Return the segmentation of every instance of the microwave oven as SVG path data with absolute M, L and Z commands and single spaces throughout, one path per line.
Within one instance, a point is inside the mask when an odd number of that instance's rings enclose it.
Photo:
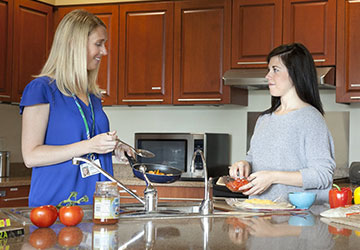
M 198 153 L 194 161 L 195 170 L 191 171 L 192 158 L 195 151 L 199 149 L 203 151 L 209 177 L 215 177 L 229 174 L 228 173 L 228 167 L 230 164 L 230 134 L 210 133 L 135 133 L 135 146 L 136 148 L 149 150 L 155 154 L 155 158 L 147 158 L 137 157 L 137 162 L 142 163 L 149 163 L 160 164 L 174 167 L 182 171 L 181 180 L 200 180 L 204 178 L 204 168 L 201 157 Z

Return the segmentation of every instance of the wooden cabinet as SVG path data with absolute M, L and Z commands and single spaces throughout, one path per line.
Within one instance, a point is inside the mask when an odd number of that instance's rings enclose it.
M 266 59 L 268 53 L 275 47 L 282 43 L 282 0 L 233 0 L 232 19 L 232 51 L 231 66 L 232 68 L 255 67 L 266 67 L 267 64 Z
M 172 86 L 173 72 L 172 68 L 173 60 L 173 3 L 168 2 L 160 3 L 125 4 L 120 6 L 120 28 L 119 83 L 119 104 L 132 105 L 157 104 L 172 104 Z
M 360 25 L 359 27 L 360 19 L 360 1 L 342 1 L 344 0 L 338 2 L 337 40 L 337 51 L 336 74 L 336 101 L 341 103 L 360 102 L 360 73 L 359 69 L 360 61 Z
M 125 4 L 120 6 L 120 23 L 119 104 L 134 105 L 161 104 L 222 104 L 233 103 L 247 105 L 247 91 L 228 87 L 223 85 L 222 76 L 225 71 L 230 68 L 229 62 L 230 58 L 231 1 L 225 0 L 217 0 L 215 1 L 187 1 L 165 2 L 134 4 Z
M 194 187 L 172 186 L 156 186 L 156 188 L 158 195 L 159 202 L 164 202 L 179 201 L 179 199 L 183 199 L 188 201 L 192 200 L 196 200 L 201 201 L 204 197 L 204 187 Z M 129 194 L 124 191 L 120 187 L 120 203 L 137 203 L 138 201 L 133 197 Z M 143 198 L 144 194 L 145 185 L 128 185 L 127 187 L 138 195 Z
M 266 56 L 273 48 L 283 43 L 288 43 L 299 42 L 304 44 L 312 54 L 316 63 L 318 66 L 335 65 L 336 25 L 336 0 L 233 0 L 233 7 L 232 46 L 232 68 L 262 67 L 266 67 Z
M 22 92 L 26 85 L 33 79 L 33 75 L 39 74 L 46 60 L 50 50 L 53 33 L 53 9 L 51 6 L 34 1 L 28 0 L 14 0 L 14 17 L 13 32 L 12 71 L 12 102 L 20 102 Z
M 0 0 L 0 101 L 11 102 L 11 73 L 12 47 L 13 17 L 13 1 L 4 0 Z
M 174 41 L 174 95 L 173 104 L 226 104 L 233 103 L 247 105 L 247 90 L 232 89 L 228 86 L 224 86 L 222 79 L 224 72 L 230 68 L 230 50 L 231 28 L 231 1 L 223 0 L 215 0 L 213 1 L 183 1 L 175 2 Z
M 118 46 L 119 10 L 119 5 L 95 5 L 97 6 L 65 7 L 60 7 L 56 13 L 56 23 L 58 24 L 65 15 L 75 9 L 84 9 L 94 14 L 100 18 L 104 23 L 107 26 L 108 40 L 106 44 L 108 55 L 102 58 L 99 70 L 98 77 L 98 84 L 102 91 L 103 99 L 102 97 L 103 105 L 116 105 L 118 101 L 117 102 L 118 80 Z
M 0 187 L 0 207 L 27 207 L 28 205 L 28 197 L 30 189 L 30 185 L 26 185 L 24 186 L 3 187 Z
M 51 6 L 30 0 L 0 0 L 0 101 L 10 102 L 20 102 L 22 92 L 26 85 L 33 79 L 32 75 L 38 74 L 44 64 L 50 48 L 50 40 L 52 36 L 52 24 L 53 18 Z

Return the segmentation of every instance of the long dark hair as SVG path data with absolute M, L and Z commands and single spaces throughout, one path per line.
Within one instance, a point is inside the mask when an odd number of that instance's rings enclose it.
M 299 43 L 293 43 L 291 44 L 281 45 L 271 51 L 267 57 L 267 62 L 269 63 L 271 58 L 275 56 L 279 56 L 286 67 L 288 71 L 290 77 L 295 87 L 297 94 L 301 100 L 313 106 L 323 115 L 324 113 L 321 102 L 318 87 L 317 78 L 317 74 L 313 58 L 307 48 L 303 45 Z M 279 97 L 272 96 L 271 107 L 263 112 L 262 115 L 272 113 L 281 105 L 281 101 Z

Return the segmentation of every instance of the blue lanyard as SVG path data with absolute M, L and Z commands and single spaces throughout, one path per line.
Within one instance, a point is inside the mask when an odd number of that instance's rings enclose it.
M 75 95 L 76 94 L 72 94 L 72 96 L 75 102 L 76 106 L 77 106 L 82 118 L 85 126 L 86 131 L 87 139 L 90 139 L 92 135 L 93 136 L 94 136 L 95 124 L 94 112 L 90 96 L 89 95 L 89 94 L 87 95 L 91 112 L 92 114 L 92 131 L 90 135 L 90 133 L 89 126 L 87 120 L 83 111 Z

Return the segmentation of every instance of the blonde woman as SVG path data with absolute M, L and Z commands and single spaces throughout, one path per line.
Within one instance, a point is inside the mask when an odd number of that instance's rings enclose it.
M 96 83 L 101 58 L 108 54 L 105 45 L 107 38 L 106 26 L 98 17 L 83 10 L 74 10 L 66 15 L 58 25 L 49 57 L 40 74 L 32 81 L 25 88 L 20 105 L 20 112 L 22 116 L 22 152 L 25 165 L 32 170 L 31 186 L 29 197 L 29 203 L 31 207 L 50 204 L 55 205 L 67 198 L 72 191 L 78 192 L 78 197 L 85 195 L 92 198 L 96 181 L 107 180 L 104 176 L 93 171 L 90 175 L 81 174 L 81 167 L 72 165 L 72 158 L 80 156 L 91 158 L 97 161 L 108 173 L 113 173 L 111 152 L 115 149 L 119 149 L 116 140 L 116 131 L 109 132 L 109 121 L 102 108 L 100 90 Z M 128 149 L 122 147 L 121 150 L 115 150 L 118 155 Z M 91 198 L 88 203 L 93 203 Z

